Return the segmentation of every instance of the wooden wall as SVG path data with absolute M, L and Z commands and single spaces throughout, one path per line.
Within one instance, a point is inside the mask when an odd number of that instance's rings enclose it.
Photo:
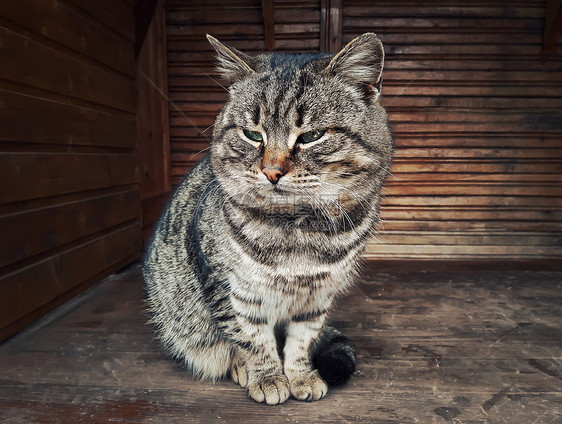
M 343 42 L 374 28 L 385 45 L 386 57 L 383 92 L 396 139 L 396 155 L 384 202 L 384 223 L 379 243 L 370 245 L 368 254 L 377 257 L 452 258 L 553 258 L 562 256 L 562 58 L 560 54 L 548 57 L 541 55 L 545 5 L 544 0 L 505 1 L 438 1 L 418 2 L 397 0 L 393 1 L 345 1 L 343 9 Z
M 139 151 L 139 166 L 141 170 L 140 181 L 140 188 L 142 212 L 143 244 L 147 245 L 163 208 L 169 198 L 171 187 L 169 128 L 168 86 L 167 78 L 166 23 L 163 0 L 160 0 L 157 6 L 148 29 L 137 59 L 137 87 L 138 91 L 137 114 L 137 135 Z
M 136 106 L 133 1 L 101 0 L 93 2 L 82 0 L 2 0 L 0 4 L 0 307 L 0 340 L 10 335 L 38 317 L 107 275 L 138 257 L 140 252 L 139 195 L 135 118 Z
M 337 34 L 338 25 L 343 27 L 343 43 L 364 32 L 375 31 L 383 41 L 387 57 L 383 93 L 396 138 L 396 157 L 385 195 L 379 240 L 370 244 L 366 255 L 373 258 L 457 259 L 545 259 L 562 257 L 562 59 L 560 53 L 548 56 L 541 55 L 545 0 L 513 1 L 413 1 L 409 0 L 369 1 L 310 0 L 300 2 L 274 1 L 275 50 L 307 51 L 320 49 L 320 25 L 331 19 L 332 29 L 322 25 L 323 33 Z M 227 97 L 214 72 L 211 50 L 204 37 L 206 32 L 249 53 L 265 50 L 261 1 L 241 1 L 217 0 L 186 2 L 168 0 L 167 5 L 169 80 L 170 96 L 175 104 L 171 112 L 171 154 L 173 183 L 177 184 L 192 165 L 206 154 L 213 120 Z

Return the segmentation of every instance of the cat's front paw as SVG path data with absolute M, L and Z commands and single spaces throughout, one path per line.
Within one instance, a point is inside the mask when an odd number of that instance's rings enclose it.
M 306 374 L 299 375 L 291 379 L 289 387 L 291 395 L 298 400 L 311 401 L 315 401 L 324 397 L 328 391 L 328 387 L 324 380 L 319 375 L 317 369 Z
M 287 377 L 281 373 L 266 376 L 248 386 L 248 393 L 251 398 L 258 402 L 265 402 L 266 404 L 273 405 L 285 402 L 290 396 L 289 386 Z
M 232 380 L 237 384 L 244 388 L 248 387 L 248 375 L 247 371 L 246 362 L 241 359 L 243 358 L 236 356 L 233 361 L 230 368 L 230 372 Z

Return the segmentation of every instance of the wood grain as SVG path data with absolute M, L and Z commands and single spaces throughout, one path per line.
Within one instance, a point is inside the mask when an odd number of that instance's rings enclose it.
M 135 121 L 136 97 L 132 25 L 133 5 L 122 1 L 40 0 L 7 1 L 0 5 L 0 173 L 0 234 L 2 241 L 0 249 L 0 340 L 5 339 L 122 266 L 139 257 L 141 245 L 139 178 Z
M 379 239 L 369 244 L 367 254 L 373 257 L 461 258 L 466 257 L 560 257 L 562 253 L 559 237 L 562 199 L 560 189 L 560 105 L 562 90 L 559 56 L 541 60 L 544 2 L 511 3 L 508 9 L 502 2 L 411 2 L 405 1 L 372 3 L 358 0 L 346 2 L 343 8 L 344 43 L 367 30 L 375 30 L 385 45 L 386 58 L 383 94 L 396 139 L 396 158 L 385 192 L 382 214 L 384 219 Z
M 140 182 L 143 236 L 144 246 L 149 242 L 157 217 L 153 217 L 156 208 L 158 216 L 161 212 L 163 205 L 160 199 L 167 196 L 171 190 L 170 135 L 168 93 L 166 46 L 166 18 L 164 8 L 164 2 L 160 2 L 157 6 L 143 44 L 138 56 L 137 67 L 137 85 L 138 91 L 137 114 L 137 137 L 139 149 L 139 165 L 141 169 Z
M 107 279 L 79 302 L 69 305 L 37 329 L 0 346 L 0 360 L 3 372 L 0 388 L 0 418 L 12 422 L 112 422 L 145 423 L 200 422 L 223 423 L 260 422 L 391 423 L 440 422 L 485 423 L 495 422 L 555 424 L 559 422 L 561 336 L 557 306 L 560 302 L 561 269 L 522 261 L 506 263 L 486 262 L 421 262 L 387 261 L 367 263 L 355 288 L 339 302 L 331 316 L 332 323 L 351 339 L 357 350 L 358 368 L 347 385 L 329 390 L 327 397 L 318 402 L 301 402 L 291 399 L 276 408 L 256 403 L 246 397 L 245 391 L 228 380 L 215 383 L 199 381 L 166 356 L 154 338 L 145 310 L 142 278 L 139 266 Z
M 124 39 L 105 27 L 100 27 L 99 23 L 81 13 L 73 7 L 60 0 L 41 1 L 31 0 L 8 0 L 0 2 L 0 15 L 32 32 L 56 43 L 54 47 L 60 49 L 64 47 L 81 56 L 81 60 L 93 60 L 93 64 L 100 63 L 110 68 L 133 77 L 134 73 L 134 57 L 131 51 L 131 45 L 129 40 Z

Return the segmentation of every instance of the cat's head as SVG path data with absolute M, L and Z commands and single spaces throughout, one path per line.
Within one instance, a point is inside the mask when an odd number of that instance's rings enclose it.
M 380 189 L 388 170 L 392 153 L 392 142 L 385 111 L 380 104 L 380 95 L 384 57 L 382 44 L 375 34 L 367 33 L 351 41 L 337 54 L 276 54 L 249 56 L 208 36 L 210 42 L 217 52 L 219 71 L 231 82 L 228 101 L 215 121 L 211 156 L 213 169 L 225 192 L 239 203 L 264 208 L 281 208 L 303 204 L 328 208 L 333 206 L 347 210 L 362 202 L 372 205 L 378 201 Z

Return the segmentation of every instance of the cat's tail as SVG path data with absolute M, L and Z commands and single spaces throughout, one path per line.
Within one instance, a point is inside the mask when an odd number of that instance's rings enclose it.
M 326 325 L 313 350 L 312 357 L 313 363 L 320 375 L 329 385 L 334 386 L 346 383 L 351 375 L 356 370 L 356 359 L 355 350 L 349 339 L 341 334 L 337 329 Z

